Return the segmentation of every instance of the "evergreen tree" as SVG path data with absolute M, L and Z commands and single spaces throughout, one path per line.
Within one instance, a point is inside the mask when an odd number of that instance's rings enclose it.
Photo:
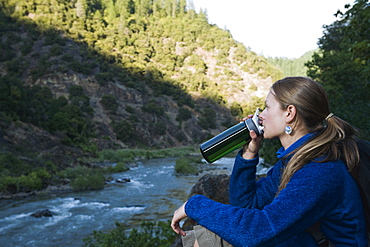
M 336 13 L 341 19 L 325 27 L 325 31 L 324 35 L 319 41 L 320 52 L 314 54 L 313 61 L 307 63 L 309 76 L 322 83 L 327 90 L 331 99 L 332 111 L 339 116 L 345 119 L 360 129 L 363 138 L 369 139 L 370 133 L 370 123 L 367 118 L 370 113 L 370 66 L 369 62 L 370 50 L 370 33 L 366 31 L 369 27 L 368 20 L 370 20 L 370 6 L 366 0 L 359 0 L 351 7 L 346 5 L 347 10 L 344 14 L 340 12 Z

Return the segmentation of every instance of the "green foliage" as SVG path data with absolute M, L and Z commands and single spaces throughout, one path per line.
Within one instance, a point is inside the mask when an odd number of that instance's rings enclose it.
M 52 177 L 51 173 L 54 167 L 50 167 L 50 161 L 48 164 L 47 162 L 48 168 L 41 165 L 37 165 L 24 161 L 23 161 L 13 154 L 6 152 L 0 154 L 0 192 L 7 193 L 11 193 L 28 192 L 32 190 L 38 190 L 43 188 L 48 179 Z
M 128 170 L 129 170 L 129 169 L 125 163 L 123 162 L 117 162 L 116 165 L 108 168 L 108 171 L 112 173 L 119 173 L 124 172 Z
M 85 95 L 81 86 L 73 85 L 69 88 L 69 93 L 70 93 L 69 97 L 71 104 L 76 106 L 84 113 L 89 114 L 87 115 L 92 115 L 93 111 L 92 107 L 90 105 L 90 101 L 89 97 Z
M 187 60 L 187 65 L 192 66 L 195 68 L 198 73 L 206 73 L 207 69 L 207 66 L 204 61 L 199 55 L 193 54 Z
M 15 51 L 14 52 L 8 44 L 0 43 L 1 44 L 0 49 L 1 53 L 0 51 L 0 62 L 6 61 L 10 60 L 16 56 Z
M 265 100 L 266 99 L 262 98 L 256 96 L 253 96 L 249 104 L 243 106 L 243 108 L 242 112 L 245 114 L 254 114 L 254 113 L 258 107 L 259 108 L 263 109 L 265 104 Z
M 171 222 L 163 222 L 161 221 L 156 223 L 152 222 L 145 221 L 141 223 L 141 224 L 139 229 L 135 228 L 128 233 L 124 224 L 116 222 L 116 227 L 108 232 L 98 231 L 94 231 L 91 237 L 84 238 L 84 245 L 88 247 L 117 247 L 121 246 L 140 247 L 165 247 L 169 246 L 174 242 L 176 235 L 169 226 Z
M 72 62 L 74 58 L 75 57 L 71 54 L 65 53 L 67 54 L 62 54 L 64 55 L 60 58 L 63 60 L 67 62 Z
M 154 101 L 150 101 L 149 103 L 145 104 L 142 108 L 143 111 L 154 114 L 158 116 L 163 116 L 164 114 L 164 108 L 160 106 L 158 102 Z
M 160 121 L 158 122 L 153 125 L 153 129 L 154 133 L 160 135 L 164 135 L 166 132 L 166 128 L 167 126 L 165 122 L 164 121 Z
M 74 167 L 68 168 L 60 172 L 59 173 L 60 178 L 68 179 L 72 182 L 70 182 L 71 186 L 74 191 L 95 190 L 104 188 L 104 181 L 105 181 L 104 177 L 102 173 L 102 170 L 90 168 L 82 166 L 76 166 L 78 167 Z
M 58 56 L 62 54 L 63 52 L 62 47 L 60 45 L 56 44 L 54 44 L 50 49 L 50 55 L 53 56 Z
M 236 102 L 232 102 L 231 106 L 230 107 L 230 111 L 233 116 L 242 116 L 243 114 L 243 110 L 240 104 Z
M 97 161 L 102 162 L 106 161 L 115 162 L 133 162 L 137 159 L 152 159 L 159 158 L 174 157 L 185 156 L 190 154 L 194 152 L 194 147 L 183 147 L 179 148 L 171 148 L 155 150 L 128 149 L 124 149 L 114 150 L 109 149 L 98 152 L 98 156 Z
M 175 170 L 176 173 L 181 174 L 189 174 L 194 175 L 198 174 L 199 170 L 196 164 L 196 163 L 200 163 L 201 161 L 202 160 L 197 157 L 181 157 L 178 159 L 176 159 Z
M 113 124 L 113 128 L 115 133 L 116 133 L 117 138 L 123 142 L 128 141 L 134 136 L 134 128 L 131 123 L 125 120 L 123 120 L 121 121 Z
M 176 120 L 181 122 L 184 121 L 185 121 L 191 118 L 192 117 L 192 113 L 189 109 L 181 107 L 180 106 L 178 114 L 176 118 Z
M 331 104 L 331 110 L 338 116 L 346 120 L 356 127 L 360 130 L 360 137 L 369 140 L 370 132 L 370 123 L 367 117 L 370 112 L 370 72 L 369 56 L 370 39 L 368 31 L 370 15 L 370 8 L 367 1 L 363 0 L 358 0 L 350 9 L 350 5 L 346 6 L 347 10 L 344 14 L 339 11 L 336 15 L 341 18 L 332 24 L 324 27 L 326 28 L 324 35 L 319 41 L 320 52 L 315 53 L 312 61 L 307 63 L 309 76 L 322 83 L 328 93 Z
M 112 95 L 103 95 L 102 99 L 100 101 L 104 108 L 105 109 L 107 110 L 115 113 L 117 111 L 118 105 L 118 104 L 115 97 Z
M 102 73 L 95 74 L 95 77 L 99 84 L 99 85 L 103 86 L 107 84 L 108 82 L 112 80 L 112 76 L 111 74 L 106 72 L 102 72 Z
M 73 180 L 70 184 L 73 190 L 76 191 L 95 190 L 103 189 L 104 187 L 104 182 L 105 180 L 103 175 L 99 174 L 93 174 L 95 175 L 81 176 L 80 176 Z
M 34 190 L 38 190 L 42 189 L 44 184 L 45 180 L 51 177 L 50 173 L 44 169 L 38 169 L 35 171 L 30 172 L 26 175 L 22 175 L 17 177 L 13 176 L 1 176 L 0 183 L 0 191 L 2 192 L 15 193 L 24 192 L 28 192 Z
M 318 48 L 317 50 L 313 50 L 306 53 L 300 57 L 298 58 L 292 59 L 284 58 L 280 58 L 274 57 L 276 58 L 268 57 L 267 60 L 268 62 L 274 65 L 283 72 L 283 77 L 294 76 L 307 76 L 307 67 L 304 65 L 308 62 L 311 61 L 312 57 L 315 52 L 318 52 Z M 278 78 L 276 79 L 280 79 L 282 78 Z
M 207 129 L 211 129 L 216 127 L 216 122 L 215 124 L 216 118 L 216 112 L 212 109 L 208 107 L 204 109 L 203 112 L 202 116 L 199 119 L 199 124 L 202 128 Z
M 17 78 L 10 76 L 0 77 L 0 110 L 14 120 L 19 120 L 30 123 L 50 131 L 54 132 L 58 131 L 65 134 L 65 140 L 68 145 L 78 145 L 86 142 L 88 137 L 92 134 L 94 129 L 90 120 L 83 115 L 91 115 L 92 109 L 89 104 L 89 98 L 83 94 L 81 87 L 75 86 L 71 87 L 70 94 L 71 104 L 63 97 L 56 99 L 53 96 L 49 88 L 37 86 L 31 87 L 24 86 Z
M 32 28 L 23 28 L 27 33 L 21 36 L 14 32 L 8 32 L 7 43 L 0 42 L 3 52 L 0 56 L 0 61 L 9 61 L 8 70 L 17 75 L 30 73 L 35 80 L 48 73 L 74 71 L 83 75 L 94 75 L 99 85 L 104 86 L 110 81 L 115 81 L 145 93 L 149 86 L 155 96 L 167 95 L 173 98 L 180 106 L 185 105 L 193 107 L 194 103 L 187 92 L 196 91 L 204 93 L 215 101 L 223 103 L 223 94 L 217 85 L 212 85 L 203 79 L 211 77 L 207 75 L 210 65 L 202 51 L 209 51 L 214 54 L 218 64 L 231 64 L 233 60 L 236 65 L 248 72 L 257 73 L 263 78 L 270 76 L 275 79 L 280 72 L 274 67 L 269 65 L 264 58 L 253 53 L 242 44 L 235 41 L 229 31 L 221 29 L 208 23 L 206 12 L 196 13 L 191 3 L 187 6 L 186 1 L 159 0 L 151 1 L 91 1 L 79 0 L 67 4 L 62 1 L 47 2 L 35 0 L 35 2 L 19 1 L 7 1 L 3 3 L 4 15 L 0 20 L 8 25 L 9 17 L 21 20 Z M 24 59 L 12 61 L 17 54 L 15 43 L 24 48 L 23 54 L 28 54 L 32 46 L 39 38 L 43 41 L 39 50 L 48 51 L 51 56 L 34 56 L 32 63 L 36 61 L 37 67 L 22 63 Z M 241 80 L 240 75 L 232 75 L 226 78 L 232 80 Z M 54 57 L 59 55 L 63 63 L 58 63 Z M 77 42 L 72 45 L 71 39 Z
M 268 140 L 270 139 L 264 139 L 260 150 L 260 156 L 264 159 L 264 163 L 271 165 L 273 165 L 278 161 L 276 153 L 279 149 L 281 146 L 281 144 L 279 140 L 277 139 Z

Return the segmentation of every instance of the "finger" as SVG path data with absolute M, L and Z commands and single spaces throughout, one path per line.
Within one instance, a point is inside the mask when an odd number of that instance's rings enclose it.
M 179 230 L 177 226 L 178 223 L 177 223 L 173 221 L 171 223 L 171 227 L 175 233 L 176 232 L 178 234 L 179 234 Z
M 250 136 L 253 138 L 257 137 L 257 135 L 255 131 L 253 130 L 250 131 Z
M 250 133 L 250 137 L 251 137 L 253 142 L 256 142 L 258 140 L 258 136 L 254 130 L 251 130 Z
M 243 118 L 241 121 L 242 123 L 242 121 L 246 121 L 248 119 L 253 117 L 253 115 L 248 115 L 248 116 Z
M 177 222 L 172 222 L 171 224 L 171 228 L 172 228 L 174 232 L 180 235 L 184 236 L 186 235 L 185 231 L 183 231 L 179 225 L 179 223 Z

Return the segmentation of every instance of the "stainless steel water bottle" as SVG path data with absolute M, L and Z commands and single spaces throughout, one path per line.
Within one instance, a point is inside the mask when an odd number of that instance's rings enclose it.
M 215 161 L 245 144 L 251 139 L 249 133 L 253 129 L 258 136 L 263 133 L 263 127 L 258 122 L 258 115 L 260 111 L 258 107 L 255 113 L 252 118 L 248 118 L 248 119 L 224 131 L 211 139 L 200 145 L 200 150 L 204 158 L 207 162 L 211 163 Z

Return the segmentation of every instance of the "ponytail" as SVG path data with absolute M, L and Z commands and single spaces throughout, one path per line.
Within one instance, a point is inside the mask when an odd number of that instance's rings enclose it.
M 285 188 L 287 184 L 295 172 L 311 161 L 319 157 L 324 157 L 324 159 L 320 161 L 315 160 L 322 163 L 342 159 L 346 164 L 350 172 L 359 162 L 359 152 L 357 146 L 355 135 L 357 131 L 350 124 L 338 117 L 330 113 L 324 120 L 325 123 L 323 128 L 319 130 L 317 135 L 311 139 L 305 144 L 292 152 L 293 156 L 287 164 L 284 170 L 278 192 Z

